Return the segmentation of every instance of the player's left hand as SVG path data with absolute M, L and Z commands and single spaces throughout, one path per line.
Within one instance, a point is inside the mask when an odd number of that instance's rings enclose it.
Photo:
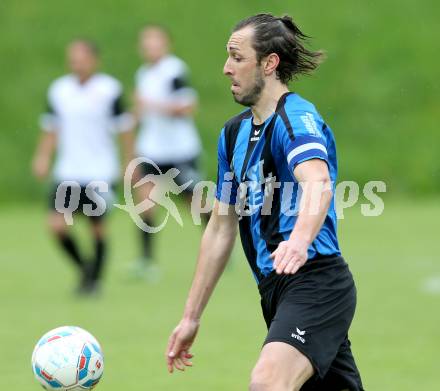
M 270 255 L 273 260 L 273 266 L 277 274 L 295 274 L 301 266 L 303 266 L 307 260 L 308 256 L 308 244 L 306 241 L 292 237 L 288 241 L 284 241 L 279 244 L 276 250 Z

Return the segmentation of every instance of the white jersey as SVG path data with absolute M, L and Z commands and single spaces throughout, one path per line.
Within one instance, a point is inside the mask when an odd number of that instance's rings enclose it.
M 70 180 L 86 185 L 91 181 L 98 180 L 113 183 L 119 176 L 119 162 L 117 150 L 114 139 L 114 134 L 118 131 L 126 131 L 130 129 L 130 117 L 123 112 L 121 105 L 122 86 L 115 78 L 105 74 L 95 74 L 82 85 L 75 75 L 66 75 L 54 81 L 49 88 L 48 97 L 48 112 L 42 118 L 41 124 L 44 130 L 57 132 L 57 141 L 58 145 L 53 175 L 55 180 L 59 182 Z
M 142 114 L 140 128 L 136 146 L 137 155 L 149 158 L 159 164 L 177 163 L 194 159 L 201 153 L 201 143 L 193 119 L 189 116 L 171 116 L 158 111 L 148 110 Z M 155 64 L 141 66 L 136 75 L 136 89 L 138 97 L 142 100 L 166 105 L 171 103 L 192 104 L 196 102 L 197 97 L 195 91 L 186 84 L 187 68 L 183 61 L 172 55 L 168 55 Z

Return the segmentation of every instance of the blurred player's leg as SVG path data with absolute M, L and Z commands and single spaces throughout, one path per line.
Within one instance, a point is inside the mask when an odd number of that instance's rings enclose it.
M 190 212 L 194 196 L 194 190 L 197 184 L 202 180 L 203 176 L 199 168 L 199 162 L 197 157 L 188 161 L 174 165 L 179 170 L 179 174 L 176 178 L 176 183 L 181 186 L 189 182 L 189 186 L 183 191 L 183 198 Z M 208 222 L 210 217 L 210 213 L 201 213 L 202 228 L 204 229 Z M 200 208 L 204 209 L 207 201 L 207 193 L 202 196 Z
M 142 246 L 142 260 L 147 263 L 147 262 L 151 262 L 153 258 L 152 239 L 153 234 L 144 230 L 140 230 L 141 234 Z M 147 183 L 139 187 L 138 193 L 139 201 L 142 202 L 142 201 L 150 198 L 150 193 L 155 185 L 151 183 Z M 143 213 L 141 217 L 145 224 L 151 227 L 154 226 L 154 214 L 153 207 Z
M 144 164 L 139 172 L 139 177 L 144 177 L 148 175 L 156 175 L 159 173 L 165 173 L 172 169 L 176 169 L 180 172 L 174 179 L 177 186 L 187 186 L 183 191 L 181 195 L 188 209 L 191 210 L 191 206 L 194 194 L 193 193 L 195 185 L 200 182 L 201 176 L 197 168 L 197 162 L 195 158 L 186 162 L 181 163 L 161 164 L 157 168 L 150 164 Z M 132 270 L 135 277 L 140 277 L 153 282 L 157 280 L 159 271 L 155 258 L 154 249 L 154 234 L 145 230 L 140 230 L 142 247 L 142 255 L 133 266 Z M 146 200 L 151 200 L 154 206 L 155 201 L 151 199 L 151 193 L 155 186 L 162 186 L 159 182 L 147 182 L 137 188 L 137 202 L 140 203 Z M 146 226 L 155 227 L 154 214 L 157 208 L 153 206 L 143 212 L 141 217 Z M 201 216 L 204 229 L 209 220 L 210 214 L 204 212 Z M 202 207 L 204 207 L 206 202 L 206 197 L 202 202 Z
M 94 258 L 90 264 L 89 270 L 87 274 L 87 282 L 86 287 L 87 293 L 97 293 L 102 276 L 103 270 L 106 262 L 107 256 L 107 244 L 105 230 L 105 225 L 103 219 L 91 219 L 93 236 L 94 238 L 94 250 L 95 248 Z
M 79 253 L 78 248 L 74 240 L 68 232 L 68 228 L 64 220 L 64 216 L 57 212 L 51 212 L 48 219 L 49 227 L 52 233 L 58 241 L 64 251 L 69 255 L 69 259 L 81 270 L 83 270 L 84 262 Z
M 68 227 L 65 222 L 63 215 L 55 211 L 51 211 L 49 215 L 48 222 L 49 227 L 56 240 L 57 240 L 61 247 L 68 256 L 68 257 L 77 268 L 80 274 L 80 278 L 81 280 L 80 285 L 84 284 L 84 276 L 85 264 L 83 259 L 80 254 L 78 247 L 73 237 L 69 234 Z
M 154 282 L 159 279 L 159 270 L 157 265 L 154 261 L 153 242 L 153 233 L 140 229 L 141 243 L 141 255 L 132 266 L 132 273 L 134 277 L 139 278 L 146 279 L 147 281 Z M 150 198 L 150 194 L 155 184 L 148 182 L 138 188 L 137 195 L 138 203 Z M 154 227 L 154 206 L 143 213 L 141 217 L 145 224 L 150 227 Z

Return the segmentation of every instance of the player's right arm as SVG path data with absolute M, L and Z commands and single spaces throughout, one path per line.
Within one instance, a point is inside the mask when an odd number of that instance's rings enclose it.
M 47 177 L 52 159 L 56 146 L 57 141 L 58 117 L 52 101 L 54 86 L 53 84 L 49 89 L 47 100 L 47 107 L 45 112 L 40 119 L 40 125 L 42 130 L 32 162 L 32 171 L 37 178 L 41 180 Z
M 49 171 L 50 165 L 55 148 L 56 144 L 56 133 L 43 131 L 40 137 L 32 163 L 32 169 L 34 174 L 37 178 L 41 180 L 47 177 Z
M 231 253 L 237 232 L 237 224 L 238 220 L 233 206 L 221 203 L 217 199 L 211 217 L 202 238 L 196 270 L 192 285 L 187 299 L 183 316 L 177 327 L 173 331 L 169 339 L 166 355 L 168 369 L 171 374 L 174 369 L 184 370 L 184 366 L 192 366 L 190 350 L 198 330 L 202 313 L 223 271 Z M 228 213 L 224 213 L 227 209 Z
M 202 238 L 196 271 L 186 304 L 182 319 L 171 335 L 169 339 L 166 355 L 167 363 L 169 372 L 173 372 L 174 368 L 183 370 L 185 366 L 192 366 L 190 360 L 192 356 L 189 351 L 195 339 L 199 326 L 202 313 L 213 291 L 215 286 L 223 271 L 231 253 L 237 232 L 238 219 L 235 209 L 237 194 L 237 183 L 232 180 L 231 165 L 227 156 L 225 128 L 220 135 L 218 146 L 218 173 L 216 199 L 211 217 Z

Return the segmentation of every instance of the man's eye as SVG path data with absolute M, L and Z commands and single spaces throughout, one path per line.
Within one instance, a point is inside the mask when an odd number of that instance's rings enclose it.
M 243 59 L 241 57 L 235 56 L 232 58 L 237 62 L 239 62 Z

